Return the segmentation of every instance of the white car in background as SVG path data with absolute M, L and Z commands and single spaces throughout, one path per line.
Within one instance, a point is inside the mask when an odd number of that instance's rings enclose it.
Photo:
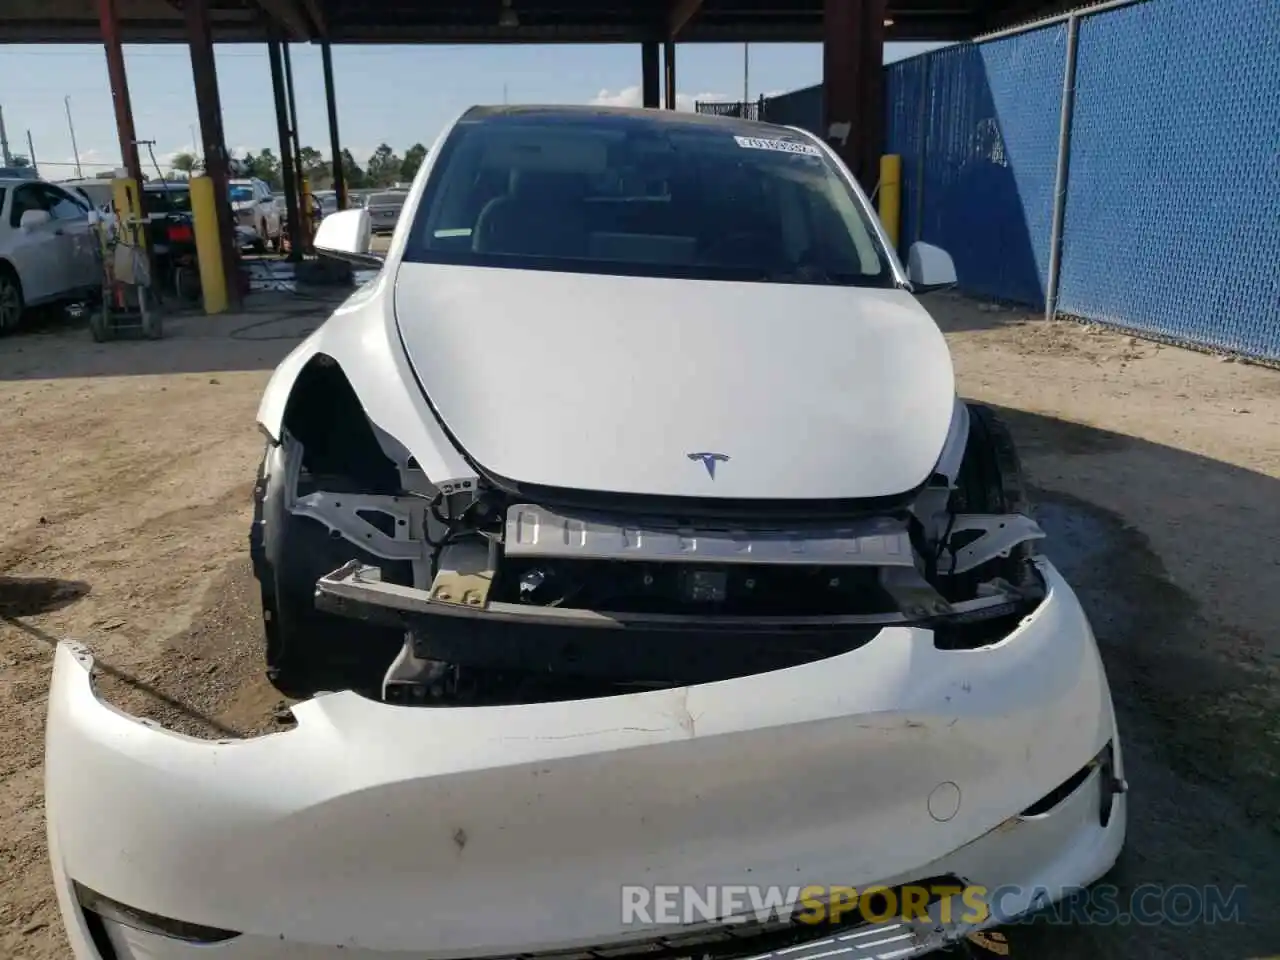
M 476 107 L 448 128 L 412 186 L 384 261 L 371 255 L 368 210 L 340 211 L 321 222 L 315 247 L 378 271 L 275 369 L 257 414 L 266 443 L 249 546 L 261 591 L 270 679 L 294 698 L 295 728 L 254 738 L 199 741 L 128 716 L 100 699 L 86 648 L 60 644 L 50 689 L 45 772 L 49 846 L 61 911 L 77 960 L 341 960 L 748 957 L 914 958 L 1099 880 L 1124 846 L 1127 796 L 1109 686 L 1087 617 L 1063 576 L 1035 547 L 1044 534 L 1030 515 L 1013 441 L 993 411 L 958 399 L 948 344 L 917 295 L 956 282 L 949 255 L 919 243 L 901 263 L 864 192 L 828 144 L 799 129 L 672 111 L 585 107 Z M 805 924 L 811 885 L 904 892 L 888 922 L 863 900 L 837 923 Z M 706 896 L 723 885 L 753 884 L 780 915 L 750 924 L 751 897 Z M 653 910 L 659 887 L 697 894 L 674 905 Z
M 228 199 L 232 206 L 236 227 L 251 230 L 256 238 L 253 243 L 254 248 L 261 252 L 280 248 L 283 228 L 284 206 L 278 202 L 268 183 L 256 178 L 231 179 L 228 184 Z
M 114 199 L 112 181 L 108 179 L 83 179 L 77 180 L 60 181 L 57 185 L 74 193 L 86 201 L 91 208 L 103 214 L 110 214 L 114 206 Z
M 88 221 L 89 202 L 57 185 L 38 180 L 20 179 L 0 179 L 0 332 L 16 328 L 26 308 L 50 302 L 78 297 L 101 289 L 102 278 L 98 240 Z

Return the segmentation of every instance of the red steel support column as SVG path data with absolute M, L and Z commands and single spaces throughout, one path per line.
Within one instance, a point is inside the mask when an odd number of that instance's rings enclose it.
M 659 44 L 655 41 L 644 41 L 642 45 L 642 105 L 647 108 L 656 108 L 660 107 L 659 58 Z
M 336 195 L 338 209 L 345 210 L 348 205 L 348 196 L 345 175 L 342 165 L 331 50 L 330 42 L 326 39 L 321 42 L 322 61 L 330 139 L 333 185 Z
M 101 33 L 103 39 L 122 161 L 129 177 L 141 186 L 142 174 L 133 119 L 125 65 L 119 31 L 119 22 L 116 0 L 98 0 L 97 4 Z
M 311 239 L 308 231 L 302 229 L 302 224 L 310 222 L 310 210 L 304 210 L 304 200 L 302 194 L 303 173 L 301 162 L 301 152 L 298 129 L 297 112 L 291 63 L 290 46 L 287 39 L 280 44 L 282 57 L 289 116 L 291 138 L 293 146 L 293 156 L 297 209 L 297 221 L 299 229 L 295 236 L 301 238 L 301 252 L 311 253 Z M 294 259 L 292 251 L 289 258 Z
M 289 260 L 295 262 L 302 260 L 304 246 L 299 196 L 301 184 L 297 176 L 291 130 L 291 118 L 287 107 L 281 43 L 273 34 L 267 44 L 280 149 L 280 168 L 286 204 L 290 250 Z
M 238 309 L 242 303 L 238 251 L 227 188 L 228 174 L 228 156 L 225 144 L 215 62 L 206 0 L 185 0 L 183 10 L 192 68 L 201 133 L 204 171 L 212 183 L 217 214 L 228 301 L 231 310 Z
M 878 181 L 883 131 L 883 70 L 886 0 L 824 0 L 824 46 L 823 67 L 826 134 L 829 140 L 855 174 L 867 193 L 871 194 Z

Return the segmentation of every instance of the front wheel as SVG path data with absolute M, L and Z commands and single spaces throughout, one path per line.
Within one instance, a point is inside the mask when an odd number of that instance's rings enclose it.
M 412 584 L 412 564 L 385 561 L 336 536 L 317 520 L 293 515 L 286 506 L 285 480 L 291 475 L 287 456 L 301 456 L 297 449 L 287 454 L 284 445 L 270 444 L 262 461 L 254 491 L 254 517 L 250 535 L 250 552 L 262 602 L 267 678 L 282 695 L 301 700 L 323 690 L 351 689 L 377 699 L 387 670 L 404 645 L 404 632 L 317 610 L 314 603 L 316 581 L 354 559 L 382 568 L 384 580 Z M 350 491 L 357 485 L 341 476 L 307 477 L 304 471 L 298 486 L 333 491 Z

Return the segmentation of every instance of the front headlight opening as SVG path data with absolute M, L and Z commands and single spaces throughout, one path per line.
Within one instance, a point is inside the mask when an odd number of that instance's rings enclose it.
M 108 920 L 114 923 L 147 933 L 196 945 L 208 945 L 226 942 L 242 935 L 237 932 L 166 917 L 123 904 L 73 881 L 73 892 L 84 914 L 88 928 L 100 953 L 108 960 L 114 960 L 116 953 L 110 942 L 104 922 Z

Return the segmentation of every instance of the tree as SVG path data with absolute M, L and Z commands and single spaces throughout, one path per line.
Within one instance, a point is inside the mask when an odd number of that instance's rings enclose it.
M 367 181 L 365 173 L 355 161 L 348 149 L 342 149 L 341 160 L 344 178 L 348 187 L 356 189 L 364 187 Z
M 201 162 L 193 153 L 187 152 L 180 152 L 173 156 L 170 162 L 170 166 L 175 171 L 185 174 L 188 178 L 201 169 Z
M 312 191 L 328 189 L 332 186 L 333 178 L 330 165 L 319 151 L 311 147 L 307 146 L 300 149 L 300 159 L 304 175 L 308 180 Z
M 427 154 L 427 149 L 422 143 L 416 143 L 408 149 L 401 165 L 400 180 L 411 183 L 416 176 Z
M 366 173 L 370 184 L 374 186 L 391 186 L 398 180 L 403 162 L 386 143 L 381 143 L 369 159 Z
M 255 157 L 251 152 L 245 157 L 250 170 L 250 175 L 262 180 L 272 187 L 277 189 L 281 184 L 281 173 L 279 160 L 270 148 L 265 148 Z

